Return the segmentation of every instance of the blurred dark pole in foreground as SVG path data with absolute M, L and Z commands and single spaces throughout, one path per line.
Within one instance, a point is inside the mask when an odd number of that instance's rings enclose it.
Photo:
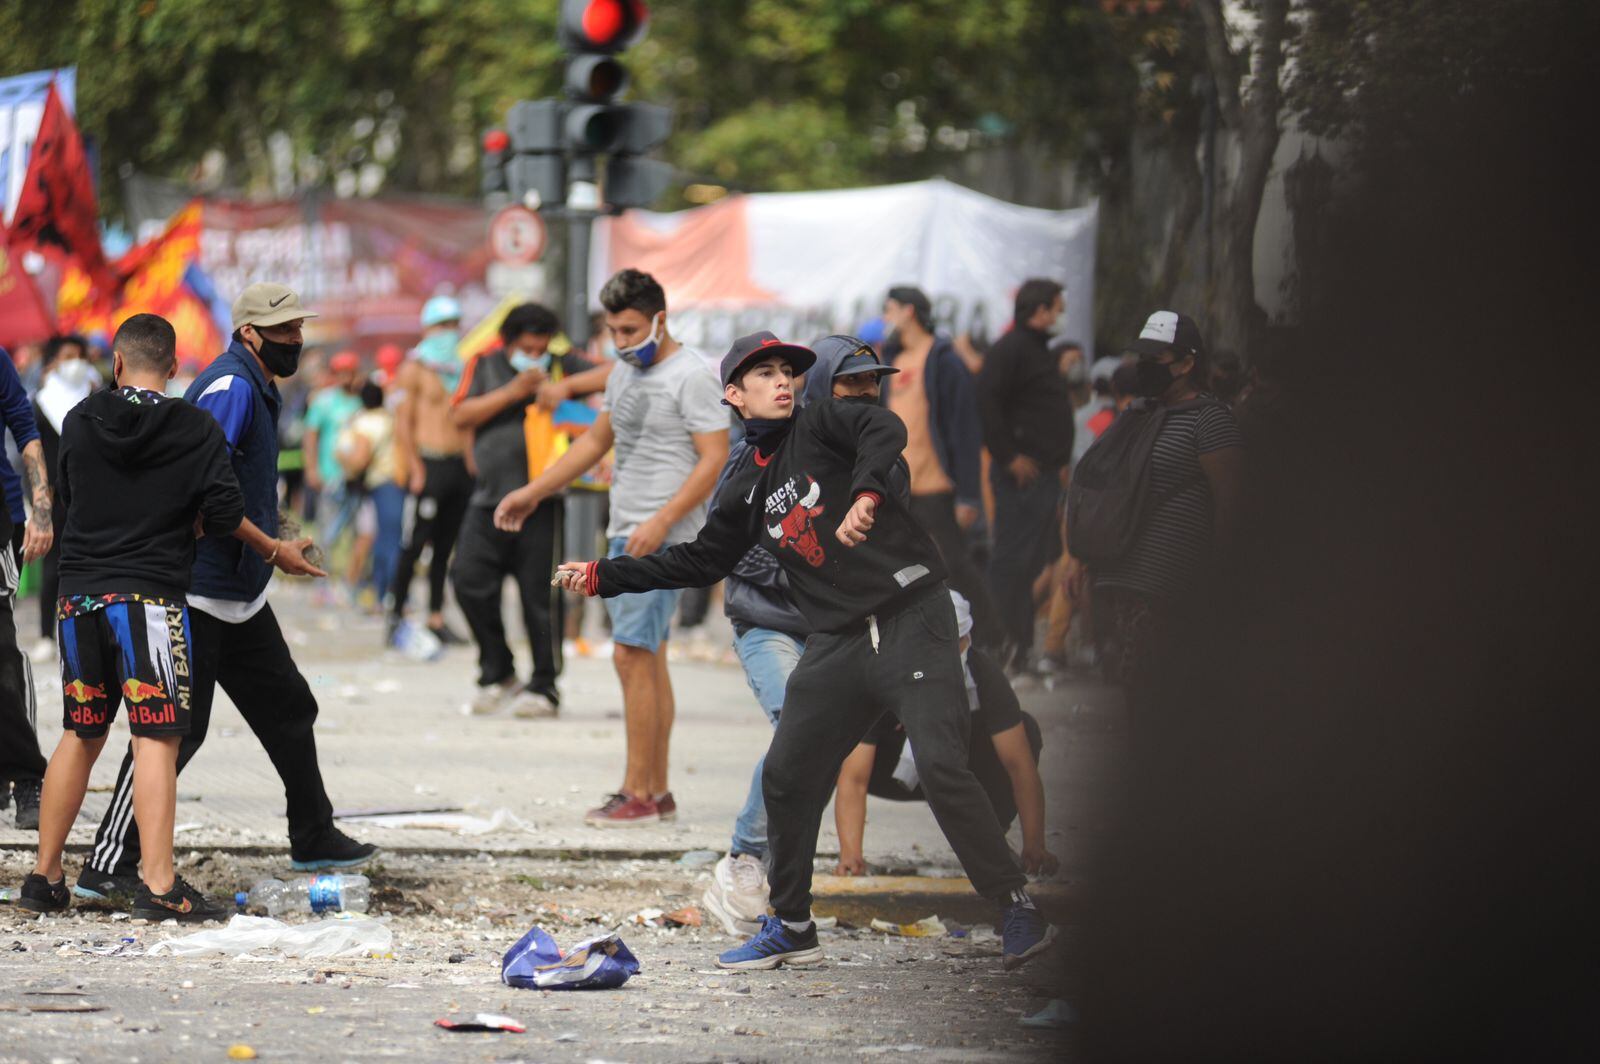
M 1595 852 L 1600 830 L 1597 531 L 1595 404 L 1600 372 L 1600 303 L 1595 288 L 1597 190 L 1589 167 L 1595 10 L 1591 4 L 1500 5 L 1515 24 L 1489 59 L 1479 55 L 1366 122 L 1351 162 L 1359 175 L 1333 217 L 1325 286 L 1283 356 L 1287 389 L 1251 441 L 1265 495 L 1245 562 L 1195 605 L 1158 699 L 1133 720 L 1121 814 L 1093 874 L 1081 1003 L 1087 1060 L 1571 1060 L 1600 1058 L 1600 954 L 1595 948 L 1600 899 Z

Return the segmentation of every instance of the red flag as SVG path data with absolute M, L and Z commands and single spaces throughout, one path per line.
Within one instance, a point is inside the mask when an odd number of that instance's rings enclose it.
M 79 265 L 97 286 L 109 291 L 115 281 L 99 240 L 96 198 L 87 156 L 79 133 L 52 82 L 8 238 L 14 252 L 33 250 Z
M 0 243 L 0 347 L 13 349 L 23 343 L 43 340 L 53 332 L 53 324 L 34 283 L 23 271 L 18 256 L 9 255 L 4 245 Z

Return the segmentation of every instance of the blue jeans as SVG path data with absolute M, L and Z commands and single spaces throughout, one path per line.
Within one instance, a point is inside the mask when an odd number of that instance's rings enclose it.
M 771 724 L 776 727 L 782 709 L 787 683 L 804 650 L 804 643 L 784 633 L 762 628 L 751 628 L 735 639 L 734 645 L 751 688 Z M 767 851 L 767 817 L 762 787 L 764 756 L 756 765 L 746 801 L 736 821 L 730 851 L 765 859 Z
M 612 638 L 614 642 L 656 653 L 667 639 L 680 592 L 676 589 L 658 589 L 640 593 L 625 594 L 603 599 L 612 623 Z M 627 538 L 620 537 L 609 540 L 607 558 L 623 556 Z
M 378 602 L 383 603 L 394 579 L 401 548 L 405 504 L 407 496 L 406 490 L 391 481 L 370 489 L 369 496 L 375 508 L 377 526 L 371 553 L 372 582 Z

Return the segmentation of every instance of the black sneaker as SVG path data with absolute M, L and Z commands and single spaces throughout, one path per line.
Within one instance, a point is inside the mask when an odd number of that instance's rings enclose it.
M 39 806 L 43 780 L 35 779 L 14 781 L 13 790 L 15 801 L 15 827 L 20 830 L 37 830 L 39 823 Z
M 72 890 L 73 895 L 88 901 L 118 905 L 129 905 L 143 883 L 137 874 L 122 875 L 103 872 L 86 865 Z
M 362 865 L 380 851 L 375 844 L 357 842 L 330 824 L 319 833 L 303 841 L 291 841 L 291 865 L 295 871 L 315 871 L 332 868 L 349 868 Z
M 131 914 L 133 919 L 157 921 L 172 919 L 185 923 L 219 921 L 229 916 L 230 908 L 207 897 L 187 883 L 182 877 L 175 877 L 173 887 L 164 894 L 156 895 L 142 881 L 134 898 Z
M 469 640 L 453 629 L 445 622 L 437 626 L 429 625 L 427 629 L 445 646 L 464 646 L 469 645 Z
M 49 913 L 65 911 L 70 907 L 70 894 L 63 879 L 55 883 L 50 883 L 43 875 L 29 874 L 24 879 L 16 902 L 20 908 L 37 913 Z

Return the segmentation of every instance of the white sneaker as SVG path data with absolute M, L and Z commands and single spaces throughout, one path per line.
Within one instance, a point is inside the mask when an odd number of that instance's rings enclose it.
M 762 862 L 753 856 L 727 854 L 713 868 L 712 881 L 705 890 L 701 902 L 731 935 L 747 937 L 760 931 L 760 918 L 767 914 L 770 892 Z
M 559 712 L 559 706 L 545 694 L 524 689 L 513 696 L 509 701 L 509 711 L 512 716 L 519 719 L 548 719 L 556 717 Z
M 514 676 L 503 682 L 479 687 L 476 694 L 468 707 L 468 714 L 474 716 L 488 716 L 495 715 L 502 711 L 515 696 L 521 687 L 518 681 Z

